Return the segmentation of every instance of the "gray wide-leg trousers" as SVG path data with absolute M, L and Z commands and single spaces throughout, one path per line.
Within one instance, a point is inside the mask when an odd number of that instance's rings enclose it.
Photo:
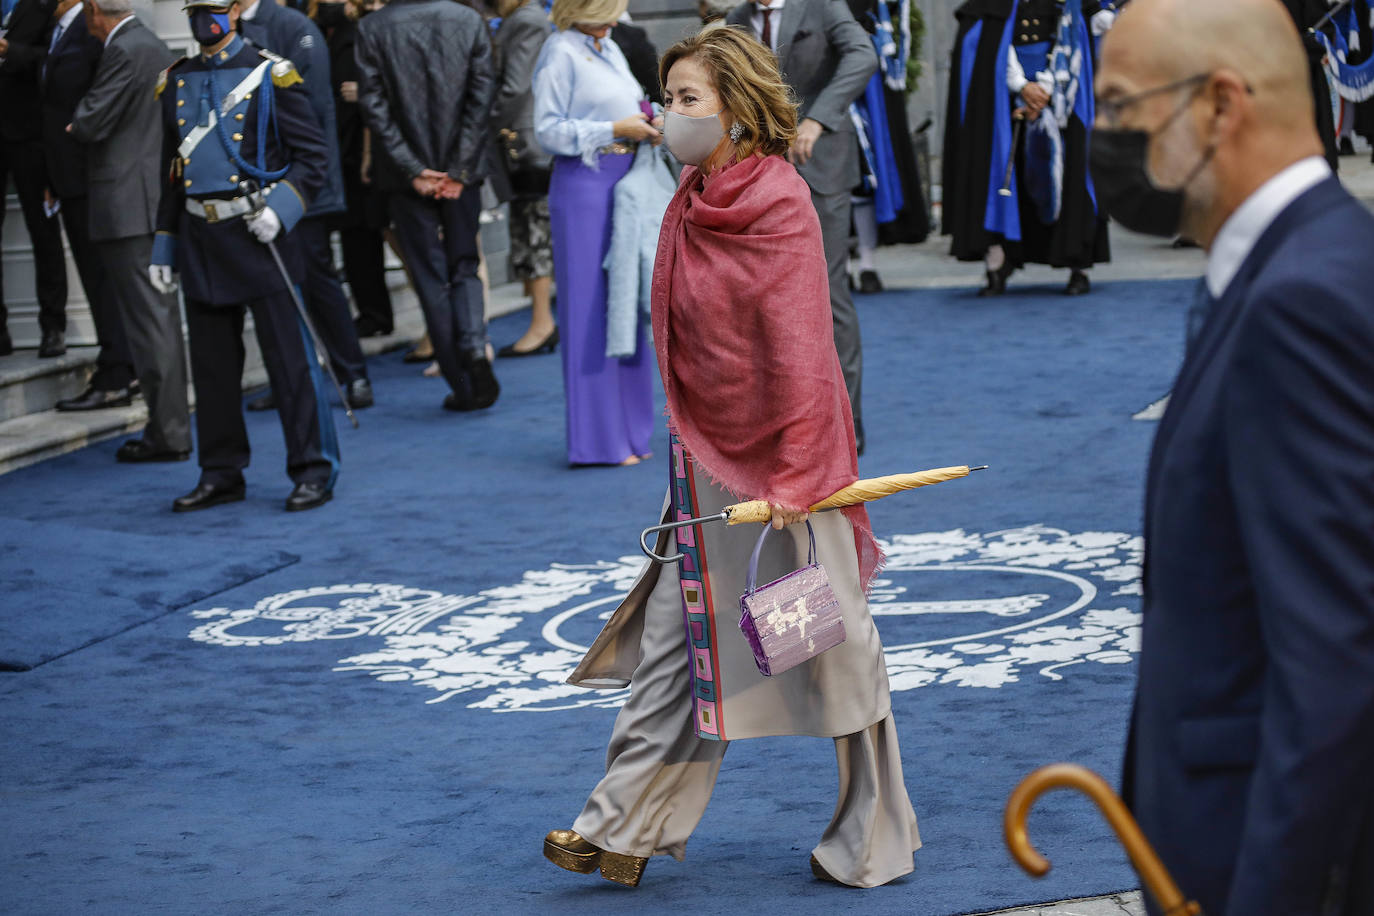
M 667 565 L 646 603 L 640 662 L 631 680 L 631 695 L 617 717 L 607 753 L 607 770 L 572 827 L 577 833 L 600 848 L 625 855 L 648 857 L 660 853 L 683 859 L 687 840 L 705 812 L 729 742 L 699 739 L 694 731 L 690 682 L 676 566 Z M 914 870 L 912 853 L 921 846 L 916 818 L 903 781 L 898 739 L 892 714 L 862 731 L 834 739 L 839 773 L 839 795 L 834 815 L 813 853 L 829 875 L 850 886 L 879 886 Z

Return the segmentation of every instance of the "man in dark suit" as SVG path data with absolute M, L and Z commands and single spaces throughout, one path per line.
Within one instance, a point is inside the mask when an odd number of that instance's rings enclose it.
M 104 280 L 102 265 L 90 238 L 87 147 L 66 131 L 78 105 L 94 81 L 103 48 L 102 42 L 90 33 L 86 23 L 81 0 L 62 0 L 54 12 L 54 26 L 40 76 L 43 141 L 52 195 L 60 202 L 60 214 L 93 318 L 100 348 L 94 372 L 84 393 L 57 402 L 57 410 L 74 411 L 129 405 L 134 372 L 118 304 Z
M 56 214 L 45 211 L 44 194 L 48 181 L 41 135 L 41 116 L 38 86 L 40 69 L 47 50 L 49 28 L 57 0 L 0 0 L 0 87 L 0 193 L 12 175 L 32 245 L 41 335 L 39 356 L 54 357 L 65 353 L 67 283 L 60 228 Z M 0 355 L 8 355 L 13 349 L 7 323 L 7 313 L 0 290 Z M 6 210 L 0 205 L 0 227 Z
M 861 410 L 862 352 L 857 315 L 849 288 L 848 264 L 852 190 L 861 180 L 858 145 L 848 107 L 860 95 L 879 64 L 868 35 L 854 19 L 844 0 L 772 0 L 768 3 L 745 1 L 729 12 L 726 23 L 750 31 L 776 53 L 784 78 L 800 102 L 798 134 L 789 156 L 809 186 L 820 221 L 828 267 L 835 342 L 853 411 L 858 449 L 862 455 L 865 441 Z
M 334 267 L 329 225 L 334 215 L 345 210 L 343 184 L 328 47 L 318 27 L 300 11 L 267 0 L 244 4 L 238 30 L 251 44 L 289 59 L 300 73 L 329 150 L 329 181 L 294 231 L 306 257 L 306 275 L 301 291 L 313 323 L 327 349 L 333 369 L 353 409 L 373 407 L 374 397 L 357 331 L 352 319 L 347 298 Z M 248 409 L 272 409 L 277 405 L 274 395 L 270 393 L 248 403 Z
M 150 417 L 141 437 L 124 442 L 115 455 L 122 462 L 181 461 L 188 459 L 191 447 L 184 344 L 177 298 L 154 289 L 148 276 L 162 175 L 160 106 L 154 94 L 160 72 L 175 58 L 168 48 L 134 16 L 130 0 L 90 0 L 85 10 L 90 31 L 105 44 L 93 85 L 74 111 L 70 129 L 71 137 L 87 145 L 89 157 L 89 231 L 104 270 L 104 281 L 116 301 Z
M 1374 313 L 1367 298 L 1374 285 L 1374 218 L 1340 186 L 1321 155 L 1301 40 L 1283 6 L 1273 0 L 1133 0 L 1104 41 L 1092 157 L 1095 188 L 1109 213 L 1128 228 L 1196 239 L 1209 253 L 1186 356 L 1151 454 L 1145 509 L 1144 612 L 1140 671 L 1124 777 L 1127 800 L 1180 887 L 1213 916 L 1367 916 L 1374 911 L 1374 358 Z

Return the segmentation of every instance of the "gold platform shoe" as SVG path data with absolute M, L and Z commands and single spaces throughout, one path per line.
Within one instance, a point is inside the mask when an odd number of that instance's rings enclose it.
M 629 887 L 637 887 L 647 864 L 647 858 L 624 855 L 602 850 L 589 842 L 573 830 L 552 830 L 546 837 L 544 843 L 544 856 L 560 868 L 582 874 L 589 874 L 599 867 L 603 878 Z

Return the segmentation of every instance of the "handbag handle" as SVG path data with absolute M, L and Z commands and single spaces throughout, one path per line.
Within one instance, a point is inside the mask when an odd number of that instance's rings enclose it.
M 750 559 L 745 593 L 746 597 L 751 596 L 755 593 L 758 566 L 764 541 L 772 528 L 771 524 L 765 524 L 764 528 L 759 537 Z M 814 530 L 809 518 L 806 522 L 808 530 L 810 544 L 808 558 L 808 565 L 814 565 L 816 561 L 816 542 Z

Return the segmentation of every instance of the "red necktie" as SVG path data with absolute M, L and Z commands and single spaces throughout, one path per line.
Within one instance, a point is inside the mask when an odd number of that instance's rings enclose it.
M 763 20 L 761 34 L 761 42 L 772 51 L 771 30 L 770 18 L 773 11 L 770 7 L 762 7 L 761 12 Z

